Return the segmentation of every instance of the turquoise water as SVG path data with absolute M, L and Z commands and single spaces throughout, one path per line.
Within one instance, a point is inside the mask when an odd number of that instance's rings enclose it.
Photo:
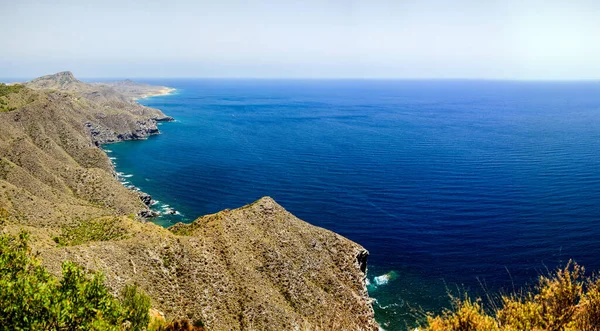
M 468 289 L 474 292 L 508 290 L 534 280 L 540 274 L 573 258 L 591 270 L 600 270 L 600 248 L 600 173 L 600 84 L 468 81 L 232 80 L 156 80 L 149 83 L 176 87 L 177 94 L 141 100 L 143 104 L 161 109 L 178 121 L 161 125 L 162 135 L 143 140 L 104 146 L 116 160 L 117 170 L 134 176 L 125 179 L 160 201 L 155 207 L 161 209 L 165 204 L 181 213 L 156 220 L 164 226 L 180 221 L 189 222 L 201 215 L 244 205 L 267 194 L 303 220 L 339 233 L 365 246 L 371 253 L 369 264 L 370 291 L 378 320 L 386 330 L 403 330 L 415 323 L 414 308 L 437 311 L 448 304 L 447 289 Z M 389 281 L 378 277 L 391 272 Z

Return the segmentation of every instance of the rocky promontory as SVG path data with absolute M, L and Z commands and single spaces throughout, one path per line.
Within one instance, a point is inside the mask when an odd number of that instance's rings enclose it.
M 97 145 L 135 139 L 144 139 L 151 135 L 158 134 L 159 130 L 156 123 L 172 121 L 172 117 L 167 116 L 159 110 L 141 105 L 133 101 L 144 93 L 153 93 L 157 94 L 169 88 L 160 86 L 152 86 L 145 84 L 139 84 L 129 81 L 113 83 L 91 84 L 85 83 L 75 78 L 71 72 L 62 72 L 41 77 L 26 83 L 25 86 L 33 90 L 50 91 L 64 91 L 78 96 L 77 101 L 86 104 L 91 111 L 92 118 L 84 123 L 85 127 L 93 141 Z

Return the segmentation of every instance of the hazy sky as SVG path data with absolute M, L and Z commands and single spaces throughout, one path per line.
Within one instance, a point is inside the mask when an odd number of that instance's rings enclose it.
M 169 1 L 86 0 L 62 1 L 0 0 L 0 29 L 4 36 L 0 50 L 0 77 L 32 77 L 70 69 L 77 77 L 215 77 L 460 78 L 525 79 L 600 79 L 600 0 L 564 0 L 560 1 L 514 0 L 444 0 L 298 1 L 173 0 Z

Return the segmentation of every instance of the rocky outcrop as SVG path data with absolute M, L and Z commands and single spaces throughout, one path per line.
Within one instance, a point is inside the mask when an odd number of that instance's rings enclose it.
M 366 250 L 360 250 L 356 256 L 357 262 L 360 269 L 362 273 L 366 275 L 367 269 L 367 262 L 369 254 L 370 253 Z
M 139 216 L 144 219 L 149 219 L 157 217 L 161 215 L 161 213 L 155 210 L 150 209 L 154 202 L 154 201 L 150 195 L 144 192 L 138 191 L 134 191 L 137 193 L 140 199 L 148 209 L 143 210 L 138 213 L 138 217 Z
M 164 116 L 162 117 L 157 117 L 153 118 L 154 121 L 159 122 L 170 122 L 174 121 L 174 118 L 169 116 Z
M 128 140 L 146 139 L 147 137 L 160 133 L 155 120 L 150 119 L 144 120 L 137 120 L 131 123 L 126 116 L 120 120 L 120 125 L 111 125 L 111 127 L 104 126 L 100 123 L 85 122 L 84 126 L 87 129 L 94 144 L 98 146 L 105 144 Z M 99 122 L 103 122 L 101 119 Z
M 138 196 L 139 196 L 141 201 L 147 206 L 149 207 L 151 206 L 153 201 L 151 195 L 148 194 L 143 192 L 138 192 Z
M 154 210 L 149 209 L 147 210 L 143 210 L 138 213 L 139 216 L 144 219 L 149 219 L 157 217 L 161 215 L 160 213 Z

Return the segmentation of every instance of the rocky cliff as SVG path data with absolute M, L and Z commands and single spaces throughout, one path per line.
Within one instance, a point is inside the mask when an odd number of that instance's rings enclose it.
M 118 184 L 108 158 L 98 146 L 102 143 L 141 138 L 158 133 L 155 121 L 168 118 L 162 112 L 131 102 L 142 94 L 153 93 L 147 85 L 135 89 L 132 82 L 125 82 L 121 91 L 109 85 L 93 85 L 78 81 L 68 72 L 33 80 L 16 93 L 0 97 L 17 110 L 0 113 L 0 225 L 4 231 L 14 232 L 24 228 L 32 233 L 34 244 L 47 267 L 58 274 L 62 260 L 72 260 L 90 269 L 104 271 L 108 285 L 116 292 L 126 284 L 136 282 L 152 296 L 153 306 L 164 312 L 167 318 L 186 318 L 202 321 L 210 330 L 255 330 L 322 329 L 377 330 L 364 282 L 367 252 L 360 246 L 334 233 L 299 220 L 268 197 L 247 206 L 201 217 L 191 224 L 179 224 L 168 229 L 140 220 L 136 215 L 147 209 L 137 194 Z
M 92 117 L 84 123 L 94 143 L 101 144 L 133 139 L 142 139 L 159 132 L 156 122 L 174 120 L 167 116 L 157 109 L 143 106 L 133 101 L 145 93 L 151 95 L 170 90 L 165 87 L 154 87 L 144 84 L 137 84 L 132 82 L 105 84 L 87 84 L 76 79 L 71 72 L 62 72 L 52 75 L 44 76 L 33 80 L 25 84 L 29 89 L 47 91 L 62 91 L 70 93 L 80 102 L 84 103 Z

